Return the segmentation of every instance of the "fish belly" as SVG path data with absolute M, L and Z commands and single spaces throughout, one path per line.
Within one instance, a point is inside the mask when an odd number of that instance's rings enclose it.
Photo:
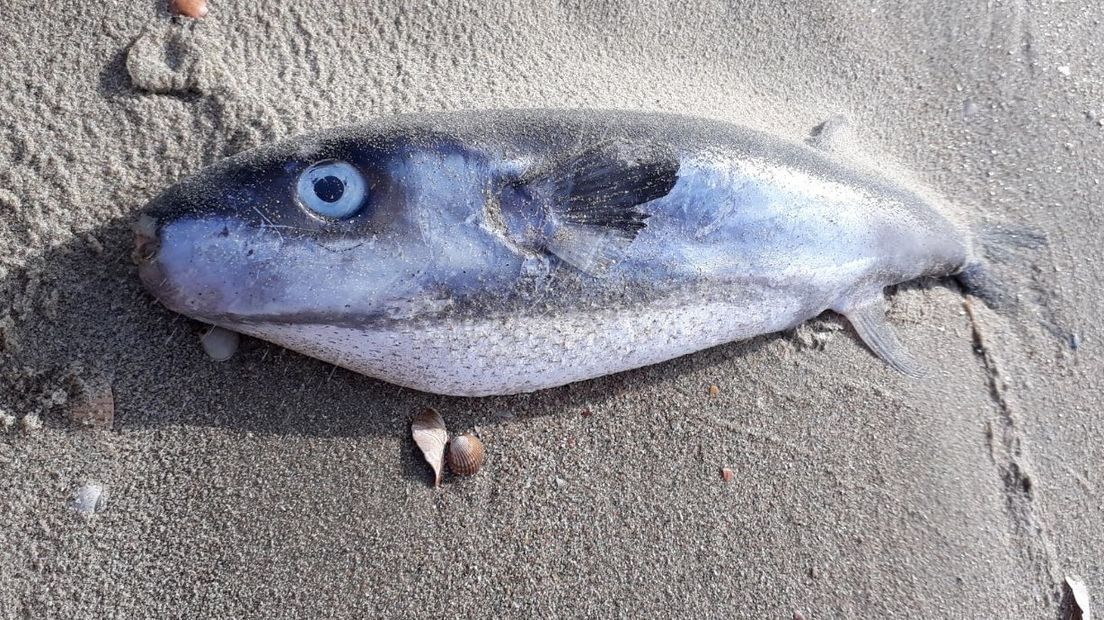
M 440 321 L 382 330 L 319 324 L 270 324 L 233 327 L 240 331 L 265 339 L 299 352 L 369 376 L 422 391 L 457 396 L 501 395 L 535 391 L 657 363 L 717 345 L 788 328 L 806 319 L 798 299 L 755 307 L 721 302 L 692 305 L 668 305 L 559 315 L 553 318 L 532 315 L 497 318 Z

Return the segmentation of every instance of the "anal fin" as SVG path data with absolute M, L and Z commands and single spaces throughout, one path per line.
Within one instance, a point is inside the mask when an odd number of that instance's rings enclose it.
M 923 373 L 921 366 L 900 342 L 893 329 L 886 320 L 884 300 L 880 298 L 850 307 L 840 312 L 846 317 L 866 346 L 888 365 L 898 371 L 910 377 L 920 377 Z

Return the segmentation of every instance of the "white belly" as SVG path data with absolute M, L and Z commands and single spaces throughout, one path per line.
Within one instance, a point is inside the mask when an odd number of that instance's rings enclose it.
M 318 324 L 293 325 L 267 324 L 232 327 L 240 331 L 372 377 L 427 392 L 461 396 L 499 395 L 535 391 L 652 364 L 717 345 L 787 328 L 808 317 L 797 316 L 797 304 L 773 304 L 769 311 L 749 312 L 748 308 L 726 303 L 713 303 L 696 306 L 652 307 L 560 315 L 554 319 L 529 316 L 484 320 L 457 320 L 382 331 Z

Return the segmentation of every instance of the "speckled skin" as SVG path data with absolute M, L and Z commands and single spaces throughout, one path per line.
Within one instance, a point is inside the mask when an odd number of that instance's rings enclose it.
M 971 262 L 969 237 L 917 194 L 885 180 L 841 166 L 820 151 L 724 123 L 661 114 L 533 110 L 409 116 L 313 134 L 235 156 L 166 191 L 150 205 L 161 249 L 139 267 L 144 283 L 167 307 L 197 319 L 246 333 L 384 380 L 430 392 L 470 396 L 532 391 L 654 363 L 722 343 L 790 328 L 830 308 L 843 313 L 879 298 L 884 287 L 923 276 L 956 274 Z M 668 194 L 639 206 L 649 215 L 646 226 L 605 273 L 585 274 L 534 243 L 528 231 L 543 224 L 542 209 L 508 188 L 528 172 L 610 140 L 662 145 L 678 158 L 678 181 Z M 326 221 L 307 212 L 294 198 L 295 179 L 308 165 L 329 158 L 351 162 L 369 181 L 368 206 L 348 221 Z

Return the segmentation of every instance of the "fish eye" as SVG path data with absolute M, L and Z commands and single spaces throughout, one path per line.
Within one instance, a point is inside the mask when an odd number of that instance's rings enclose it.
M 301 173 L 297 181 L 296 190 L 298 200 L 303 207 L 316 214 L 327 218 L 342 219 L 350 217 L 359 211 L 366 197 L 366 184 L 364 178 L 356 168 L 344 161 L 327 160 L 315 163 Z

